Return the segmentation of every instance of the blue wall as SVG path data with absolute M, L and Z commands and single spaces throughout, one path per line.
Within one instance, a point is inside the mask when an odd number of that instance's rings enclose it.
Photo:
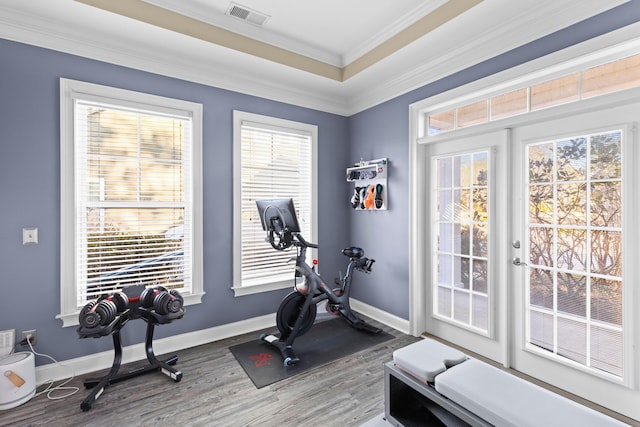
M 349 143 L 352 162 L 362 157 L 374 159 L 388 157 L 390 162 L 388 184 L 389 211 L 372 212 L 353 211 L 350 215 L 350 227 L 352 241 L 362 246 L 369 255 L 378 260 L 371 275 L 364 278 L 356 279 L 352 295 L 359 300 L 404 319 L 409 319 L 409 244 L 408 240 L 409 224 L 409 199 L 408 191 L 410 178 L 408 174 L 409 105 L 416 102 L 521 64 L 636 22 L 640 20 L 640 1 L 633 0 L 618 7 L 515 49 L 350 117 L 349 124 Z
M 372 275 L 356 275 L 354 295 L 357 299 L 404 319 L 409 319 L 408 246 L 408 112 L 411 103 L 514 66 L 598 35 L 640 20 L 640 0 L 634 0 L 613 10 L 401 96 L 348 118 L 289 105 L 0 39 L 0 282 L 4 294 L 0 304 L 0 329 L 38 329 L 38 350 L 62 360 L 111 349 L 111 340 L 79 340 L 74 328 L 63 328 L 55 317 L 59 312 L 60 239 L 59 78 L 63 77 L 197 102 L 204 104 L 204 289 L 206 293 L 202 304 L 189 307 L 185 319 L 157 329 L 156 337 L 162 337 L 212 327 L 274 312 L 286 290 L 236 298 L 230 289 L 232 278 L 232 207 L 223 203 L 232 199 L 232 113 L 234 109 L 315 124 L 319 127 L 319 233 L 321 272 L 330 280 L 344 264 L 339 249 L 351 244 L 362 246 L 368 255 L 377 260 Z M 348 204 L 351 188 L 344 180 L 344 167 L 361 159 L 388 157 L 390 161 L 388 189 L 389 210 L 376 212 L 352 212 Z M 143 342 L 144 323 L 123 329 L 123 345 Z M 21 229 L 26 226 L 38 226 L 40 243 L 34 246 L 22 246 Z
M 0 130 L 2 150 L 0 156 L 0 278 L 5 297 L 0 305 L 0 329 L 38 329 L 38 350 L 62 360 L 111 349 L 111 339 L 79 341 L 75 328 L 61 328 L 61 321 L 54 318 L 60 312 L 60 231 L 59 78 L 63 77 L 202 103 L 204 116 L 203 140 L 204 234 L 204 296 L 202 305 L 189 306 L 184 319 L 157 329 L 156 338 L 198 330 L 275 312 L 281 299 L 289 290 L 276 291 L 258 295 L 235 297 L 230 289 L 232 281 L 232 113 L 234 109 L 313 124 L 319 127 L 319 198 L 320 257 L 324 271 L 337 271 L 342 256 L 338 250 L 348 244 L 348 212 L 335 206 L 342 206 L 342 194 L 334 189 L 344 188 L 344 168 L 348 159 L 347 118 L 109 64 L 0 39 Z M 122 331 L 123 345 L 144 341 L 144 322 L 134 322 Z M 21 229 L 26 226 L 38 226 L 40 244 L 23 247 Z

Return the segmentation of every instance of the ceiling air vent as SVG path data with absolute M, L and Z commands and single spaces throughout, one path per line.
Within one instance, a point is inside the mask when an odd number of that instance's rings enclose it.
M 256 25 L 261 26 L 268 20 L 269 16 L 265 14 L 246 7 L 235 3 L 231 3 L 226 13 L 228 15 Z

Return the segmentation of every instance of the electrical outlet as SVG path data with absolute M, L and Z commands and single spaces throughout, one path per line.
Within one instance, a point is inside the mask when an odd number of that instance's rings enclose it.
M 32 346 L 35 345 L 36 341 L 36 329 L 32 330 L 22 331 L 20 344 L 24 346 L 28 346 L 27 338 L 29 338 L 29 342 L 30 342 Z
M 15 329 L 0 331 L 0 356 L 7 355 L 11 353 L 15 345 Z

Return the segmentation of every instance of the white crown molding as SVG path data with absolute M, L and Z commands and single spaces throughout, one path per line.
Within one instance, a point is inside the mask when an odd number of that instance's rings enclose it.
M 556 12 L 555 18 L 549 15 L 549 6 L 558 4 L 553 0 L 540 2 L 539 8 L 533 11 L 523 11 L 501 27 L 479 34 L 466 43 L 457 43 L 457 48 L 446 50 L 433 55 L 432 60 L 412 66 L 407 66 L 407 71 L 377 85 L 375 90 L 354 90 L 349 95 L 349 110 L 354 114 L 446 77 L 540 38 L 542 34 L 550 34 L 567 26 L 566 20 L 560 17 L 563 11 L 569 12 L 573 10 L 567 5 Z M 580 16 L 575 16 L 570 23 L 575 23 L 608 9 L 623 3 L 628 0 L 610 0 L 607 6 L 597 0 L 588 0 L 583 3 Z M 446 34 L 444 30 L 437 34 L 443 38 L 455 39 L 455 34 Z M 403 52 L 398 52 L 386 60 L 398 61 Z M 533 26 L 523 25 L 529 20 L 538 24 Z M 472 31 L 473 26 L 470 21 L 467 27 Z M 416 41 L 416 45 L 423 43 L 423 41 Z M 430 48 L 425 42 L 424 49 Z M 460 20 L 468 18 L 463 16 Z
M 88 32 L 52 15 L 42 16 L 0 4 L 0 37 L 16 41 L 110 63 L 321 111 L 349 116 L 445 77 L 622 3 L 627 0 L 581 0 L 580 10 L 576 11 L 574 2 L 558 2 L 554 0 L 538 1 L 533 9 L 517 9 L 521 12 L 502 25 L 487 28 L 476 24 L 495 11 L 483 2 L 456 18 L 456 28 L 443 26 L 342 83 L 232 50 L 113 14 L 105 15 L 97 9 L 72 1 L 62 3 L 67 9 L 57 12 L 110 20 L 111 27 L 126 24 L 131 31 L 122 31 L 117 36 L 103 28 Z M 448 40 L 452 45 L 434 44 L 434 40 Z M 458 24 L 469 30 L 465 32 L 457 31 Z M 151 44 L 159 39 L 163 49 Z M 429 55 L 416 55 L 415 52 L 429 52 Z M 467 37 L 476 30 L 472 38 Z
M 230 55 L 242 56 L 249 64 L 248 69 L 262 70 L 262 73 L 252 73 L 242 69 L 231 69 L 227 63 L 217 63 L 187 56 L 171 61 L 167 61 L 167 54 L 150 49 L 140 49 L 117 38 L 99 38 L 94 35 L 90 37 L 67 27 L 63 27 L 32 17 L 26 17 L 9 10 L 4 11 L 0 8 L 0 38 L 10 40 L 139 70 L 163 75 L 245 94 L 341 115 L 348 115 L 347 102 L 339 94 L 339 82 L 326 82 L 336 87 L 336 91 L 325 91 L 306 90 L 307 85 L 290 85 L 291 79 L 274 79 L 267 69 L 280 67 L 268 61 L 234 52 Z M 222 49 L 196 40 L 188 40 L 193 43 L 201 43 L 204 48 Z M 295 70 L 279 70 L 280 76 Z
M 425 2 L 399 19 L 378 32 L 375 36 L 370 39 L 363 42 L 347 52 L 342 57 L 341 66 L 348 65 L 387 40 L 400 32 L 421 18 L 427 15 L 446 3 L 449 0 L 431 0 Z
M 192 7 L 196 5 L 191 2 L 182 3 L 169 0 L 142 0 L 147 3 L 155 5 L 177 13 L 230 31 L 239 34 L 306 56 L 339 67 L 343 66 L 343 60 L 341 55 L 309 44 L 294 40 L 274 31 L 268 31 L 264 29 L 225 15 L 224 12 L 212 14 L 210 8 L 206 7 Z
M 445 4 L 449 0 L 434 0 L 426 1 L 383 29 L 379 29 L 376 35 L 370 39 L 364 41 L 357 46 L 345 53 L 333 52 L 318 47 L 311 44 L 292 39 L 274 31 L 268 31 L 260 27 L 251 25 L 225 15 L 223 10 L 211 13 L 211 7 L 191 2 L 177 2 L 169 0 L 142 0 L 148 3 L 181 14 L 236 33 L 245 35 L 252 38 L 338 67 L 344 67 L 376 47 L 418 20 Z
M 472 102 L 486 97 L 488 93 L 502 92 L 519 88 L 537 81 L 544 81 L 584 69 L 620 59 L 622 57 L 637 55 L 640 51 L 640 22 L 633 24 L 564 49 L 486 77 L 418 101 L 409 106 L 413 110 L 438 110 L 461 103 Z M 446 134 L 440 134 L 437 139 L 445 139 Z

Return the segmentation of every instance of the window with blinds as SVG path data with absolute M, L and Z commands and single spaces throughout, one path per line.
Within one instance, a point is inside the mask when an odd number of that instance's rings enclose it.
M 188 200 L 191 183 L 184 171 L 189 169 L 189 158 L 184 154 L 189 152 L 191 121 L 190 117 L 174 117 L 161 114 L 119 108 L 99 103 L 78 100 L 75 107 L 77 207 L 76 232 L 78 240 L 77 269 L 80 302 L 136 284 L 158 285 L 190 292 L 190 260 L 184 257 L 184 245 L 188 247 L 192 237 Z
M 157 286 L 178 290 L 185 295 L 191 294 L 200 286 L 194 284 L 195 217 L 194 190 L 194 117 L 200 117 L 189 109 L 166 108 L 167 99 L 158 105 L 143 94 L 126 92 L 120 100 L 113 93 L 107 98 L 99 94 L 110 89 L 101 87 L 98 94 L 69 91 L 64 100 L 72 113 L 71 134 L 66 136 L 64 161 L 73 161 L 72 173 L 66 180 L 63 208 L 67 217 L 72 212 L 69 227 L 62 232 L 66 248 L 73 248 L 73 259 L 63 263 L 68 278 L 73 277 L 73 303 L 69 302 L 62 312 L 77 309 L 102 294 L 109 294 L 132 285 Z
M 236 262 L 234 266 L 234 290 L 242 295 L 238 288 L 251 288 L 255 291 L 291 285 L 294 277 L 294 264 L 288 262 L 292 256 L 290 251 L 276 251 L 265 241 L 266 233 L 262 228 L 256 205 L 256 200 L 278 198 L 293 198 L 302 235 L 315 242 L 313 222 L 315 207 L 315 141 L 317 132 L 314 126 L 235 111 L 234 115 L 235 125 L 235 174 L 236 184 L 235 205 L 237 211 L 234 215 L 236 236 Z

